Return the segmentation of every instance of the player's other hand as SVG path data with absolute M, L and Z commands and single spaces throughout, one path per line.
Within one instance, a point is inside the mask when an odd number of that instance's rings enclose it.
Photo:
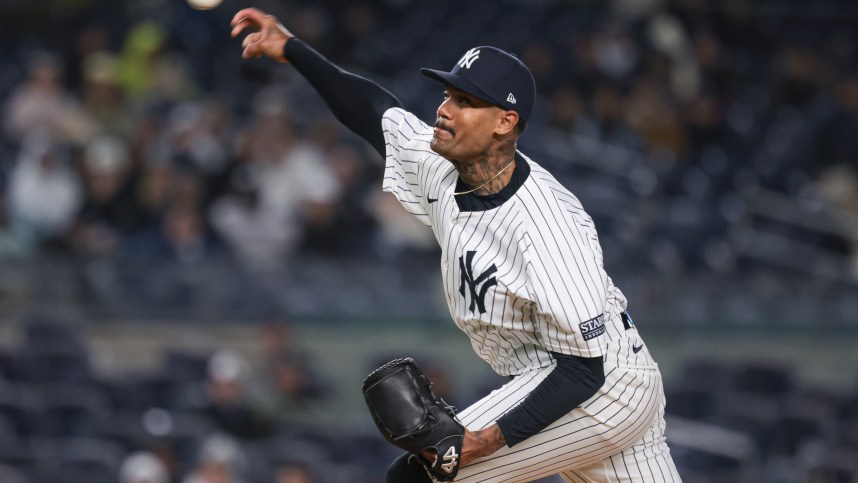
M 283 55 L 283 49 L 287 41 L 294 37 L 275 17 L 255 8 L 246 8 L 236 13 L 230 24 L 232 28 L 231 36 L 236 37 L 248 28 L 254 30 L 242 40 L 242 57 L 246 59 L 267 56 L 279 62 L 289 62 Z
M 484 429 L 473 431 L 465 429 L 463 443 L 461 450 L 460 467 L 467 466 L 477 459 L 491 455 L 507 444 L 498 424 L 494 423 Z

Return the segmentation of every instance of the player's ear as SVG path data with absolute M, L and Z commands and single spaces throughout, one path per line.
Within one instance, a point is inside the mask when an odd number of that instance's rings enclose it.
M 496 127 L 496 134 L 501 135 L 506 135 L 514 131 L 516 126 L 519 122 L 519 116 L 517 112 L 510 110 L 501 110 Z

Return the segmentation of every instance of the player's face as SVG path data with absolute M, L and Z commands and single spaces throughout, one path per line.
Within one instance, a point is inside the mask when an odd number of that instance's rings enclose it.
M 494 142 L 494 135 L 500 118 L 504 111 L 500 108 L 484 100 L 448 85 L 445 94 L 445 99 L 438 108 L 434 132 L 430 146 L 437 153 L 452 161 L 466 162 L 484 157 Z

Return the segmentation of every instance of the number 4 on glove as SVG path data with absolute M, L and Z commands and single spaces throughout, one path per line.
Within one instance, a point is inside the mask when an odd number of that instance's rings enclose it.
M 448 474 L 453 474 L 458 468 L 458 458 L 459 456 L 457 452 L 455 446 L 450 446 L 445 454 L 444 453 L 443 459 L 444 463 L 441 464 L 441 468 Z
M 464 427 L 456 420 L 454 410 L 432 391 L 432 384 L 411 358 L 402 358 L 391 361 L 371 373 L 364 381 L 362 390 L 369 410 L 378 429 L 389 442 L 415 456 L 438 481 L 452 481 L 458 472 Z M 431 462 L 422 457 L 421 452 L 432 451 L 437 456 Z

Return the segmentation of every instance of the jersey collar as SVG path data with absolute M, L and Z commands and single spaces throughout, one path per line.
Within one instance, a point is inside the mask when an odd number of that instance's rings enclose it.
M 497 193 L 483 196 L 472 193 L 456 196 L 455 199 L 460 212 L 477 212 L 490 210 L 500 206 L 515 195 L 518 190 L 524 183 L 527 179 L 531 170 L 529 164 L 520 153 L 516 150 L 515 159 L 515 164 L 513 173 L 509 183 Z M 466 191 L 471 188 L 462 181 L 461 177 L 458 177 L 454 191 Z

